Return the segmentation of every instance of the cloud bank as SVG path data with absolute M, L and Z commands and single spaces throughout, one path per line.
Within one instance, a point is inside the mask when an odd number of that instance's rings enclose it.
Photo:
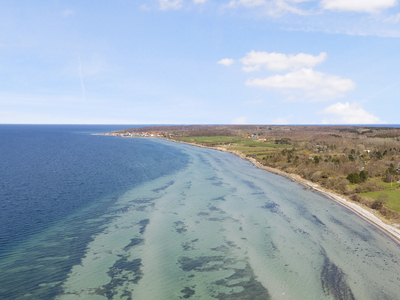
M 176 10 L 181 8 L 182 6 L 183 0 L 159 0 L 159 6 L 160 10 L 167 10 L 172 9 Z
M 285 75 L 276 75 L 261 79 L 260 78 L 250 79 L 246 81 L 246 85 L 250 86 L 267 88 L 288 89 L 302 89 L 309 92 L 308 95 L 334 97 L 341 96 L 344 92 L 354 89 L 355 83 L 349 79 L 343 79 L 338 76 L 334 76 L 315 71 L 308 68 L 302 68 L 300 70 L 288 73 Z
M 299 4 L 306 2 L 315 3 L 313 9 L 319 7 L 324 10 L 343 11 L 350 11 L 364 13 L 378 13 L 385 9 L 393 7 L 398 4 L 398 0 L 324 0 L 320 1 L 310 0 L 275 0 L 271 1 L 261 0 L 231 0 L 227 6 L 232 8 L 242 6 L 249 8 L 258 7 L 262 6 L 268 9 L 270 14 L 273 14 L 279 11 L 286 11 L 297 14 L 304 15 L 310 13 L 300 8 Z
M 247 53 L 245 57 L 239 60 L 245 65 L 242 69 L 247 72 L 259 70 L 261 66 L 264 66 L 266 69 L 274 71 L 282 71 L 288 69 L 298 69 L 304 67 L 313 67 L 318 64 L 322 62 L 326 59 L 327 55 L 325 52 L 321 52 L 318 56 L 314 56 L 310 54 L 300 53 L 296 55 L 291 54 L 287 55 L 282 53 L 276 53 L 260 52 L 252 51 Z
M 398 1 L 396 0 L 322 0 L 319 5 L 324 9 L 328 10 L 345 11 L 363 12 L 372 13 L 377 13 L 384 9 L 396 6 Z
M 250 51 L 240 61 L 243 65 L 242 70 L 246 72 L 259 71 L 263 67 L 268 70 L 277 72 L 288 70 L 292 71 L 284 75 L 279 74 L 263 78 L 251 78 L 247 80 L 245 84 L 251 87 L 272 88 L 280 90 L 286 93 L 296 91 L 301 91 L 305 92 L 305 97 L 312 98 L 312 100 L 328 100 L 332 98 L 341 97 L 346 92 L 354 89 L 355 83 L 350 79 L 344 79 L 339 76 L 331 75 L 316 71 L 312 68 L 326 60 L 327 56 L 327 52 L 322 52 L 318 55 L 306 54 L 307 53 L 291 54 L 262 52 Z M 289 97 L 293 99 L 299 98 L 298 95 L 294 96 Z M 220 63 L 225 60 L 221 60 Z M 304 98 L 304 95 L 300 98 Z
M 330 117 L 326 118 L 321 122 L 324 124 L 386 124 L 386 122 L 382 121 L 377 117 L 363 109 L 360 104 L 355 103 L 351 104 L 349 102 L 343 103 L 339 102 L 332 105 L 319 112 L 321 114 L 330 115 Z
M 217 62 L 217 64 L 221 64 L 227 66 L 229 66 L 233 64 L 234 63 L 234 59 L 224 58 L 226 59 L 223 59 Z

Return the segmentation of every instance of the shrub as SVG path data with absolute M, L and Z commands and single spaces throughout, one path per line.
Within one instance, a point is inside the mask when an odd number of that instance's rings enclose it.
M 355 184 L 355 183 L 359 183 L 360 181 L 360 177 L 358 173 L 350 173 L 347 177 L 346 179 L 350 181 L 348 182 Z
M 321 185 L 329 189 L 331 189 L 341 193 L 347 193 L 348 191 L 347 187 L 348 181 L 345 179 L 341 177 L 337 177 L 335 178 L 328 178 L 327 180 L 323 180 L 321 183 Z
M 361 202 L 363 197 L 361 197 L 361 196 L 357 194 L 354 194 L 349 197 L 349 198 L 354 201 L 357 202 Z
M 358 193 L 364 193 L 378 191 L 383 189 L 386 187 L 382 184 L 380 184 L 374 181 L 368 181 L 355 188 L 355 192 Z
M 313 173 L 311 177 L 311 179 L 313 182 L 317 182 L 321 179 L 322 175 L 322 172 L 321 171 L 317 171 Z
M 377 200 L 375 200 L 371 207 L 371 208 L 376 209 L 378 210 L 382 208 L 385 203 L 387 203 L 389 196 L 389 195 L 382 193 L 378 195 Z

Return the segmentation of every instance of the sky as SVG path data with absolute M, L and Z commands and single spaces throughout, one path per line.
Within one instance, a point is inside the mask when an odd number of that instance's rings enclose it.
M 16 1 L 0 1 L 0 124 L 400 124 L 400 0 L 172 0 L 54 1 L 26 0 L 22 6 Z

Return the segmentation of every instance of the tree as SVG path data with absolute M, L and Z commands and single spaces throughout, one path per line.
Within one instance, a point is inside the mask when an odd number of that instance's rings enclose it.
M 393 175 L 389 170 L 386 170 L 385 175 L 383 181 L 387 183 L 390 183 L 394 181 L 395 179 L 394 173 Z
M 361 171 L 359 175 L 360 179 L 361 182 L 365 182 L 368 178 L 369 176 L 368 172 L 367 172 L 363 170 L 364 171 Z
M 350 183 L 359 183 L 360 181 L 360 177 L 358 173 L 350 173 L 347 177 L 346 179 L 350 181 Z
M 397 172 L 394 167 L 393 163 L 391 163 L 389 168 L 388 171 L 392 174 L 397 174 Z
M 374 153 L 375 157 L 380 160 L 381 158 L 382 160 L 382 153 L 379 151 L 378 151 Z

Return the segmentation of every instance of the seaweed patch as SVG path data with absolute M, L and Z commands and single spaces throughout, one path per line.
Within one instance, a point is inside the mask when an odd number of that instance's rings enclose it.
M 336 224 L 337 224 L 345 228 L 352 233 L 352 234 L 361 238 L 361 240 L 365 242 L 370 240 L 372 237 L 372 235 L 366 234 L 364 234 L 348 226 L 339 220 L 333 217 L 331 217 L 330 220 Z
M 194 243 L 195 243 L 199 241 L 199 239 L 195 239 L 190 241 L 189 241 L 185 243 L 182 243 L 182 247 L 184 251 L 195 250 Z
M 316 223 L 322 225 L 324 225 L 325 227 L 325 225 L 316 215 L 312 215 L 313 219 L 312 220 Z
M 224 245 L 219 246 L 214 248 L 211 248 L 212 251 L 220 251 L 224 253 L 228 253 L 230 249 L 226 246 Z
M 209 213 L 207 212 L 200 212 L 196 214 L 199 216 L 209 216 Z
M 214 206 L 209 207 L 209 210 L 212 211 L 216 211 L 217 213 L 217 211 L 222 214 L 226 214 L 226 212 L 221 209 Z
M 128 250 L 132 248 L 133 247 L 144 244 L 144 239 L 138 238 L 133 238 L 130 243 L 126 246 L 125 246 L 123 250 L 127 251 Z
M 227 278 L 214 282 L 214 284 L 231 288 L 236 288 L 237 292 L 227 293 L 219 293 L 213 297 L 222 300 L 238 299 L 259 300 L 267 300 L 272 299 L 267 289 L 258 281 L 257 281 L 253 271 L 247 263 L 245 269 L 234 269 L 235 273 Z
M 273 213 L 279 213 L 279 207 L 280 205 L 274 202 L 266 202 L 261 208 L 271 211 Z
M 220 196 L 220 197 L 210 199 L 213 201 L 225 201 L 225 197 L 224 196 Z
M 227 259 L 223 256 L 203 256 L 198 258 L 182 257 L 178 258 L 178 262 L 182 270 L 186 272 L 195 270 L 200 272 L 204 272 L 213 271 L 219 270 L 225 266 L 225 264 L 230 264 L 232 260 Z
M 140 198 L 133 200 L 129 201 L 131 202 L 139 204 L 146 204 L 151 203 L 155 200 L 160 199 L 158 198 L 149 198 L 145 197 L 147 198 Z
M 179 298 L 189 298 L 195 294 L 195 290 L 193 290 L 193 289 L 189 287 L 185 287 L 182 291 L 181 289 L 181 293 L 185 294 L 183 295 L 184 296 Z M 195 287 L 194 285 L 193 288 Z
M 167 188 L 175 183 L 174 181 L 169 181 L 171 182 L 168 182 L 165 186 L 151 190 L 154 192 L 159 192 L 164 190 L 167 189 Z
M 126 257 L 122 257 L 121 259 L 117 260 L 107 273 L 107 275 L 111 277 L 111 281 L 107 284 L 96 290 L 96 294 L 105 296 L 108 299 L 112 299 L 118 292 L 116 288 L 126 286 L 126 283 L 129 282 L 137 284 L 142 277 L 141 265 L 141 259 L 135 259 L 129 262 Z M 124 294 L 127 299 L 132 300 L 132 292 L 128 290 L 124 290 Z
M 149 219 L 143 219 L 145 220 L 141 220 L 139 223 L 139 224 L 141 227 L 139 232 L 141 233 L 139 234 L 143 234 L 144 233 L 146 228 L 150 221 Z
M 350 288 L 346 282 L 346 277 L 342 270 L 336 266 L 333 262 L 332 263 L 326 254 L 325 249 L 321 249 L 321 253 L 324 258 L 324 261 L 321 273 L 321 281 L 322 287 L 326 295 L 330 295 L 333 296 L 335 300 L 356 300 Z
M 186 232 L 187 231 L 187 227 L 184 222 L 180 221 L 176 221 L 178 222 L 174 222 L 175 226 L 176 233 L 177 232 L 181 234 Z

